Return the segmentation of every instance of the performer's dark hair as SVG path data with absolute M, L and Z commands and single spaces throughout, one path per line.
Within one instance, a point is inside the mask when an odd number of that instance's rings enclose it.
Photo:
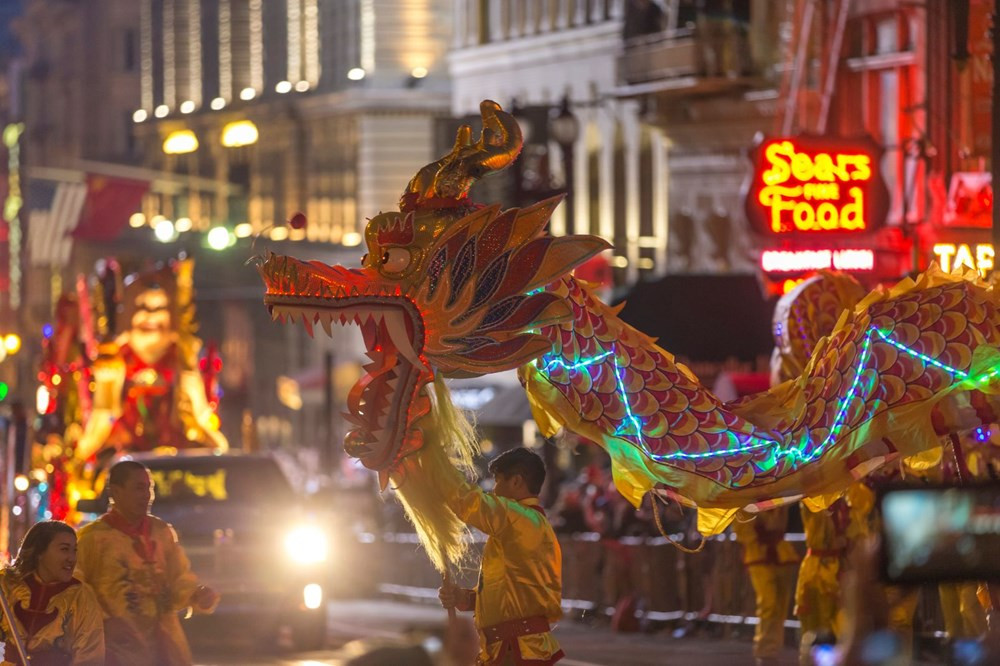
M 141 470 L 148 472 L 147 468 L 140 463 L 133 460 L 122 460 L 112 466 L 109 472 L 107 485 L 121 486 L 125 485 L 133 472 Z
M 61 521 L 53 520 L 43 520 L 33 525 L 25 535 L 21 543 L 16 557 L 9 568 L 18 579 L 23 579 L 35 572 L 38 566 L 39 559 L 58 534 L 64 533 L 76 536 L 75 530 L 69 525 Z
M 519 475 L 524 479 L 530 492 L 535 496 L 540 493 L 546 474 L 546 469 L 542 458 L 534 452 L 524 447 L 519 447 L 507 451 L 496 457 L 489 465 L 489 470 L 492 474 Z

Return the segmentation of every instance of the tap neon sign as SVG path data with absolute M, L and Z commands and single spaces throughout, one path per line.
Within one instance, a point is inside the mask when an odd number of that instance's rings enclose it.
M 976 270 L 985 278 L 993 270 L 995 261 L 994 246 L 988 243 L 971 245 L 962 243 L 938 243 L 933 246 L 933 252 L 942 270 L 949 273 L 959 266 Z
M 755 151 L 753 175 L 746 200 L 747 213 L 752 222 L 764 233 L 782 235 L 822 235 L 834 233 L 862 233 L 870 231 L 880 225 L 886 209 L 885 186 L 878 173 L 879 149 L 870 141 L 839 141 L 814 137 L 800 137 L 768 139 L 761 142 Z

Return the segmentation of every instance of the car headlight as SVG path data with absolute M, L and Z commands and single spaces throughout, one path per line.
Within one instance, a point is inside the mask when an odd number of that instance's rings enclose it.
M 285 539 L 285 547 L 287 555 L 295 562 L 301 564 L 312 564 L 325 561 L 328 556 L 328 538 L 324 531 L 314 525 L 301 525 L 289 532 Z

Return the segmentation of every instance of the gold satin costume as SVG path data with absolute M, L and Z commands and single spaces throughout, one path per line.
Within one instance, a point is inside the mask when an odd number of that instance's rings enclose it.
M 796 614 L 801 623 L 802 641 L 800 657 L 806 663 L 811 642 L 817 633 L 830 632 L 839 638 L 844 626 L 840 603 L 840 577 L 845 559 L 853 543 L 870 532 L 869 517 L 874 506 L 874 494 L 863 484 L 858 483 L 851 487 L 846 494 L 827 509 L 814 512 L 803 502 L 800 507 L 807 549 L 800 568 L 796 589 Z
M 558 642 L 550 631 L 519 636 L 516 640 L 520 655 L 503 655 L 501 642 L 487 643 L 482 628 L 520 619 L 541 616 L 553 624 L 561 618 L 561 550 L 555 534 L 536 498 L 528 498 L 519 502 L 493 495 L 468 482 L 460 472 L 452 468 L 445 477 L 437 477 L 448 505 L 466 524 L 483 532 L 488 536 L 483 552 L 475 608 L 475 623 L 480 635 L 479 664 L 554 664 L 563 656 Z
M 62 662 L 72 666 L 104 666 L 104 628 L 101 619 L 101 608 L 92 590 L 75 578 L 67 583 L 51 583 L 47 585 L 34 576 L 28 580 L 22 580 L 6 568 L 0 575 L 0 581 L 16 620 L 17 630 L 28 651 L 28 656 L 40 661 L 61 652 L 70 660 Z M 0 612 L 0 639 L 5 640 L 4 659 L 0 666 L 21 665 L 6 617 Z
M 199 584 L 171 525 L 151 515 L 147 515 L 143 526 L 131 534 L 122 530 L 124 521 L 113 510 L 96 521 L 82 528 L 78 538 L 78 574 L 91 585 L 104 612 L 108 666 L 189 666 L 192 662 L 191 653 L 177 613 L 190 606 L 192 596 Z
M 35 577 L 29 580 L 20 580 L 7 569 L 0 573 L 0 580 L 16 620 L 16 627 L 34 664 L 36 658 L 42 663 L 46 655 L 50 658 L 59 653 L 66 654 L 68 661 L 58 662 L 73 666 L 103 666 L 105 662 L 105 648 L 100 606 L 92 590 L 75 578 L 67 583 L 44 584 Z M 0 639 L 5 641 L 5 658 L 0 664 L 10 666 L 21 664 L 6 617 L 0 612 Z
M 800 558 L 793 545 L 784 539 L 788 521 L 788 507 L 780 507 L 759 513 L 754 519 L 744 520 L 745 516 L 738 516 L 733 524 L 733 530 L 744 551 L 743 561 L 747 568 L 755 594 L 755 607 L 759 622 L 754 631 L 753 652 L 754 658 L 763 659 L 777 656 L 784 644 L 784 626 L 794 589 L 795 567 Z

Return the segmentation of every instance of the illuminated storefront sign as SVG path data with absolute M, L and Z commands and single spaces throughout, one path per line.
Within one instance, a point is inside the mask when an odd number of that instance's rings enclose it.
M 762 270 L 768 273 L 785 273 L 802 272 L 826 269 L 848 271 L 872 271 L 874 267 L 874 251 L 869 249 L 822 249 L 818 250 L 767 250 L 762 253 L 760 263 Z
M 977 270 L 985 277 L 991 272 L 994 266 L 994 248 L 992 244 L 986 243 L 981 244 L 947 243 L 938 243 L 933 246 L 934 257 L 943 271 L 950 272 L 959 267 L 963 267 Z
M 878 172 L 879 150 L 871 141 L 843 141 L 813 137 L 800 136 L 763 140 L 754 151 L 754 169 L 745 202 L 748 218 L 763 233 L 783 235 L 869 232 L 880 226 L 886 213 L 887 197 L 885 185 Z

